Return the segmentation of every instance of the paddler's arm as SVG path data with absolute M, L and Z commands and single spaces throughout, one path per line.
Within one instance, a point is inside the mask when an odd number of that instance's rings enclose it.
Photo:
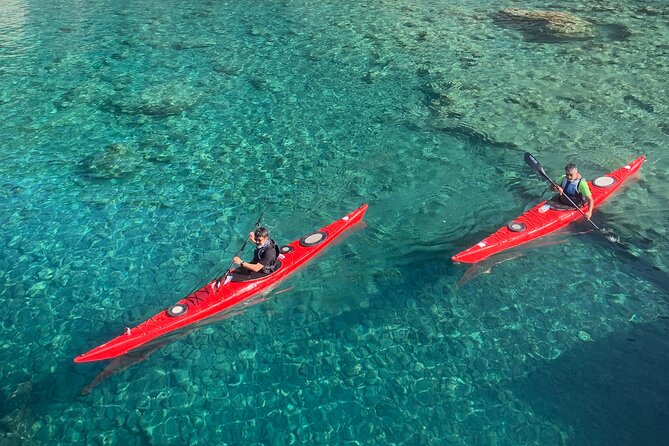
M 585 213 L 586 218 L 590 221 L 594 208 L 594 201 L 593 197 L 586 180 L 582 180 L 579 185 L 579 191 L 582 195 L 586 201 L 588 205 L 588 209 Z
M 565 175 L 560 176 L 555 182 L 555 186 L 551 184 L 551 189 L 561 195 L 563 194 L 563 190 L 561 186 L 558 186 L 558 184 L 561 184 L 565 177 Z
M 586 218 L 590 221 L 592 214 L 594 206 L 594 201 L 591 195 L 587 197 L 583 197 L 585 198 L 588 205 L 588 209 L 585 213 Z
M 233 262 L 240 265 L 242 267 L 246 269 L 250 270 L 254 272 L 258 272 L 263 269 L 263 265 L 259 263 L 248 263 L 243 261 L 240 257 L 237 256 L 233 258 Z

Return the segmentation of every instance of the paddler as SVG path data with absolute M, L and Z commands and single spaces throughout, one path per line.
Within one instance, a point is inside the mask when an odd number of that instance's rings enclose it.
M 230 273 L 232 281 L 242 281 L 262 277 L 273 272 L 277 269 L 278 263 L 279 248 L 276 244 L 270 237 L 266 228 L 259 227 L 249 234 L 249 239 L 256 245 L 252 262 L 246 262 L 236 255 L 232 261 L 240 266 Z
M 575 204 L 580 207 L 587 203 L 588 207 L 584 214 L 589 221 L 591 218 L 594 206 L 594 201 L 587 182 L 578 172 L 577 165 L 570 163 L 565 166 L 565 175 L 559 177 L 555 183 L 560 186 L 550 186 L 554 191 L 559 193 L 559 199 L 560 203 L 572 206 Z M 572 204 L 569 199 L 574 203 Z

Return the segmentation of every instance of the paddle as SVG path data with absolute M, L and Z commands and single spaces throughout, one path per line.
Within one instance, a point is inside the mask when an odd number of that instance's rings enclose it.
M 547 180 L 557 189 L 558 186 L 545 172 L 542 166 L 532 154 L 526 152 L 524 156 L 525 161 L 532 169 L 534 171 Z M 586 220 L 596 229 L 603 234 L 609 241 L 616 242 L 618 241 L 616 237 L 608 235 L 607 232 L 598 227 L 592 220 L 586 217 Z M 570 197 L 565 194 L 563 194 L 568 200 L 572 206 L 576 209 L 584 216 L 587 215 L 582 211 L 580 207 L 576 205 Z
M 239 256 L 243 251 L 247 245 L 250 238 L 250 235 L 246 237 L 245 241 L 242 246 L 233 258 Z M 253 230 L 255 230 L 259 226 L 263 216 L 264 214 L 264 210 L 260 215 L 254 226 Z M 228 273 L 232 267 L 234 263 L 234 259 L 225 270 L 224 275 Z M 221 276 L 217 278 L 216 285 L 217 289 L 219 287 L 223 276 Z

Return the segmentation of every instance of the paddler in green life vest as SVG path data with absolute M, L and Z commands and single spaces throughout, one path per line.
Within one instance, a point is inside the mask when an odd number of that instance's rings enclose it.
M 587 203 L 588 207 L 584 214 L 589 221 L 591 218 L 594 206 L 594 201 L 590 190 L 586 180 L 579 174 L 576 165 L 570 163 L 565 166 L 565 174 L 556 180 L 557 187 L 551 186 L 554 191 L 559 193 L 559 202 L 573 207 L 569 200 L 570 198 L 574 204 L 580 207 Z

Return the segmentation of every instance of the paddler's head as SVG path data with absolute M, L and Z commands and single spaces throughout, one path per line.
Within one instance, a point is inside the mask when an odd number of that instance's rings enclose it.
M 580 174 L 578 172 L 577 167 L 574 163 L 570 163 L 565 166 L 565 176 L 567 180 L 572 181 L 579 178 Z
M 254 238 L 256 245 L 260 246 L 261 245 L 268 241 L 269 237 L 269 234 L 266 228 L 262 227 L 258 227 L 254 232 Z

